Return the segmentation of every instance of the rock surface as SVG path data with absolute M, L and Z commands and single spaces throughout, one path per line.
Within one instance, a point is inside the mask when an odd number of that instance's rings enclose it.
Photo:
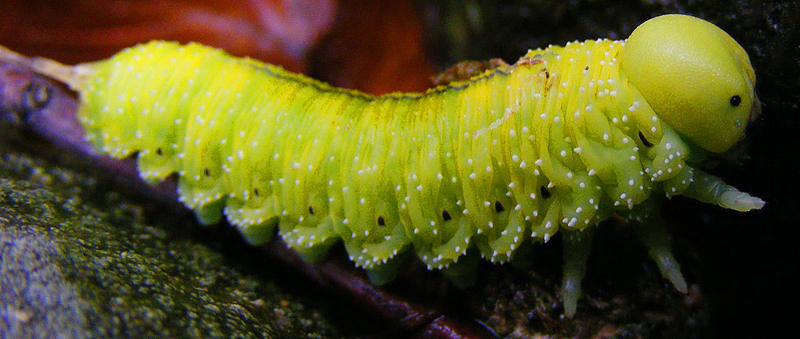
M 262 277 L 210 247 L 214 242 L 201 242 L 182 232 L 193 232 L 176 225 L 193 223 L 179 217 L 166 217 L 158 227 L 144 218 L 141 208 L 121 200 L 90 177 L 67 170 L 41 167 L 41 161 L 5 152 L 0 161 L 0 306 L 0 332 L 4 338 L 107 338 L 111 337 L 152 338 L 182 337 L 205 338 L 336 338 L 336 333 L 312 303 L 285 292 L 271 280 Z M 97 201 L 104 201 L 108 205 L 98 206 Z

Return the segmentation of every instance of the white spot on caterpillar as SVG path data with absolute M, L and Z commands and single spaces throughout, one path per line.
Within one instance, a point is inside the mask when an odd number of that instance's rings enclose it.
M 577 218 L 573 217 L 573 218 L 569 220 L 568 227 L 572 227 L 576 225 L 578 221 Z

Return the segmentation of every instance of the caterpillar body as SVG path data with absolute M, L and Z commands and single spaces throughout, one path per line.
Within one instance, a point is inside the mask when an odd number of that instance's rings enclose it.
M 646 219 L 657 197 L 681 195 L 741 211 L 761 208 L 765 203 L 692 166 L 704 152 L 723 152 L 743 137 L 745 127 L 760 106 L 754 92 L 755 76 L 746 54 L 736 42 L 716 26 L 689 16 L 669 15 L 652 19 L 638 28 L 627 41 L 593 40 L 533 50 L 512 65 L 500 65 L 466 81 L 455 82 L 420 93 L 395 93 L 378 97 L 334 87 L 255 60 L 240 59 L 201 45 L 154 42 L 124 50 L 108 60 L 67 67 L 45 59 L 32 60 L 38 71 L 64 81 L 80 95 L 79 117 L 88 139 L 100 150 L 120 159 L 136 155 L 141 176 L 155 183 L 176 172 L 180 198 L 205 225 L 227 219 L 252 243 L 266 243 L 275 233 L 307 260 L 320 260 L 330 247 L 341 240 L 355 265 L 365 268 L 377 284 L 393 279 L 399 254 L 411 250 L 431 269 L 440 269 L 458 284 L 469 283 L 477 254 L 493 262 L 508 262 L 525 242 L 546 242 L 561 231 L 565 242 L 564 293 L 566 314 L 574 315 L 593 228 L 614 214 L 643 222 L 635 226 L 664 274 L 682 292 L 687 288 L 657 219 Z

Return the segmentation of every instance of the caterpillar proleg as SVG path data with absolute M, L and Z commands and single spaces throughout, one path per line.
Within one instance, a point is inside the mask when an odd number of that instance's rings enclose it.
M 755 75 L 745 52 L 730 36 L 706 21 L 683 15 L 666 15 L 641 24 L 626 41 L 592 40 L 530 51 L 513 65 L 500 64 L 472 78 L 439 86 L 422 93 L 400 93 L 378 96 L 337 88 L 256 60 L 234 58 L 221 51 L 200 45 L 154 42 L 125 49 L 110 59 L 67 67 L 45 59 L 27 59 L 3 50 L 3 60 L 29 61 L 38 71 L 67 83 L 80 96 L 79 118 L 95 148 L 117 158 L 136 156 L 141 177 L 155 183 L 177 172 L 180 199 L 206 225 L 225 219 L 253 244 L 264 243 L 277 234 L 306 260 L 321 260 L 330 247 L 341 240 L 354 264 L 367 270 L 375 283 L 389 282 L 395 274 L 399 254 L 411 251 L 430 269 L 440 269 L 458 285 L 468 285 L 479 256 L 493 262 L 509 262 L 525 242 L 547 242 L 559 232 L 565 242 L 563 291 L 566 315 L 574 315 L 594 227 L 615 214 L 631 220 L 665 277 L 684 293 L 688 289 L 657 218 L 647 219 L 659 198 L 680 195 L 739 211 L 760 209 L 765 202 L 740 191 L 696 167 L 705 152 L 723 152 L 743 138 L 746 126 L 761 108 L 754 91 Z

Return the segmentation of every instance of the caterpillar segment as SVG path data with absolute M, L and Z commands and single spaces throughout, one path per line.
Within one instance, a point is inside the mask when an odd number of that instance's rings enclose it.
M 332 245 L 342 241 L 352 262 L 366 270 L 374 283 L 386 283 L 394 278 L 400 257 L 412 251 L 430 269 L 440 269 L 459 286 L 468 286 L 475 277 L 476 257 L 502 264 L 512 259 L 526 243 L 547 242 L 560 232 L 565 243 L 562 292 L 567 316 L 575 315 L 593 229 L 615 213 L 631 220 L 663 274 L 682 292 L 688 290 L 654 207 L 661 196 L 682 195 L 738 211 L 762 208 L 765 203 L 692 166 L 689 156 L 725 150 L 742 137 L 746 123 L 758 111 L 754 75 L 743 49 L 718 28 L 697 18 L 673 15 L 655 18 L 639 27 L 627 41 L 592 40 L 528 51 L 515 65 L 499 64 L 483 73 L 420 93 L 396 93 L 377 97 L 331 86 L 259 61 L 234 58 L 218 50 L 198 45 L 154 42 L 126 49 L 108 60 L 68 67 L 43 59 L 27 59 L 3 50 L 4 58 L 31 62 L 35 68 L 66 83 L 81 94 L 79 116 L 88 138 L 99 150 L 120 158 L 137 154 L 141 176 L 153 183 L 177 172 L 181 201 L 196 212 L 199 221 L 208 225 L 225 217 L 251 244 L 265 243 L 276 233 L 307 261 L 321 260 Z M 665 58 L 676 49 L 690 55 Z M 724 72 L 721 81 L 707 70 Z M 711 95 L 696 94 L 699 88 Z

